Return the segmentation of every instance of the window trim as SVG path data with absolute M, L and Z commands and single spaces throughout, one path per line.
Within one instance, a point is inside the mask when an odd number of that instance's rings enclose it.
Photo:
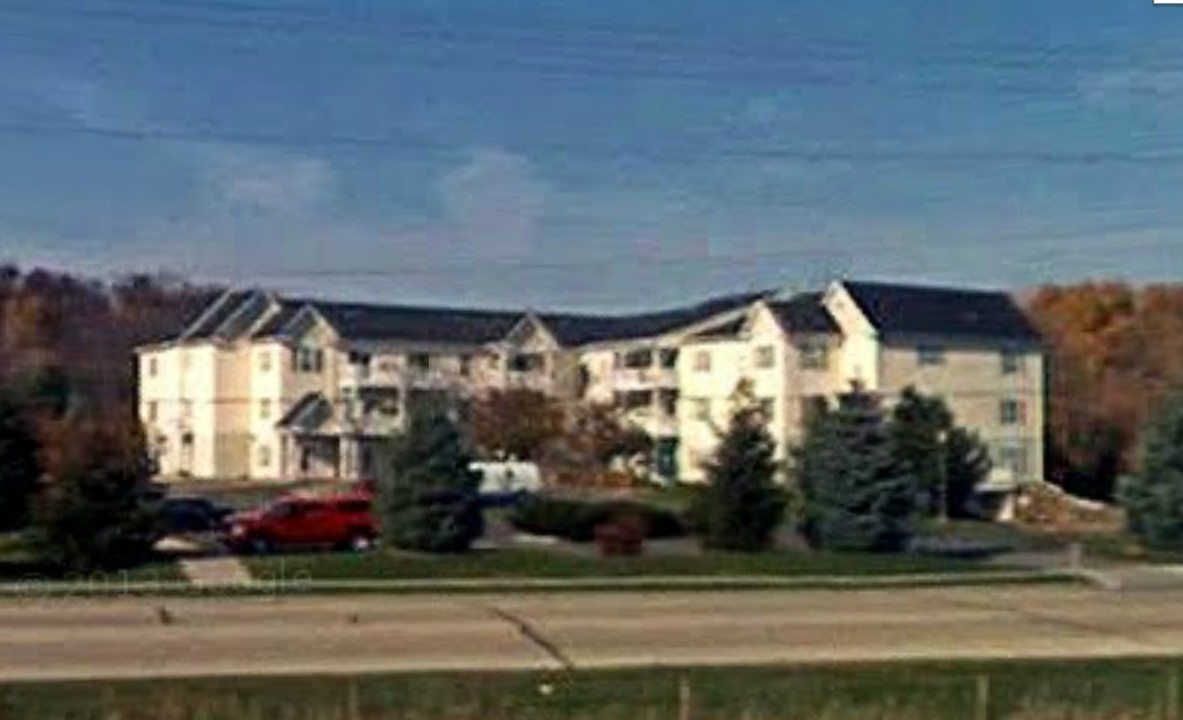
M 706 349 L 700 349 L 695 352 L 693 366 L 694 372 L 707 373 L 712 371 L 712 353 Z
M 776 367 L 776 346 L 768 343 L 755 348 L 754 359 L 754 364 L 757 369 L 772 369 Z

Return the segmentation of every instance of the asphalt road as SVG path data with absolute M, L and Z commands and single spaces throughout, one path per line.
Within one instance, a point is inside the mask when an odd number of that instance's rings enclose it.
M 1158 656 L 1183 652 L 1183 591 L 1113 592 L 1070 586 L 924 589 L 920 590 L 554 594 L 423 596 L 360 596 L 165 600 L 133 599 L 0 600 L 0 681 L 13 680 L 260 674 L 339 673 L 426 670 L 550 669 L 666 665 L 828 662 L 950 658 L 1019 658 Z

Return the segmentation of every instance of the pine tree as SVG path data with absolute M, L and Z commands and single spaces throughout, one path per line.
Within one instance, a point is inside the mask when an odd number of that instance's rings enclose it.
M 804 535 L 814 547 L 842 550 L 899 551 L 910 538 L 915 505 L 915 487 L 909 476 L 899 468 L 881 408 L 875 398 L 857 388 L 839 399 L 838 409 L 822 413 L 809 424 L 803 444 L 796 453 L 796 477 L 804 502 Z
M 888 427 L 899 468 L 913 479 L 918 495 L 918 505 L 927 515 L 947 515 L 949 508 L 945 455 L 945 438 L 953 425 L 953 415 L 941 398 L 925 396 L 911 386 L 903 391 L 899 400 L 892 410 Z
M 1146 430 L 1141 446 L 1142 468 L 1119 487 L 1119 499 L 1127 511 L 1129 530 L 1148 547 L 1156 549 L 1183 549 L 1183 394 L 1178 394 L 1166 402 L 1158 415 Z
M 30 518 L 30 505 L 40 479 L 39 443 L 25 408 L 7 394 L 0 394 L 0 531 L 19 529 L 26 525 Z
M 948 516 L 954 518 L 972 518 L 977 515 L 974 502 L 977 496 L 977 489 L 988 477 L 992 468 L 992 462 L 987 447 L 977 434 L 962 427 L 953 427 L 946 436 L 943 455 L 945 466 L 945 499 Z
M 470 458 L 456 424 L 446 412 L 438 408 L 419 408 L 412 413 L 407 430 L 393 442 L 390 474 L 380 484 L 380 508 L 383 537 L 393 547 L 426 552 L 459 552 L 467 550 L 484 532 L 482 513 L 477 495 L 480 478 L 470 470 Z
M 762 409 L 750 398 L 743 397 L 742 389 L 736 393 L 739 397 L 728 428 L 722 437 L 713 459 L 706 467 L 710 485 L 697 497 L 700 507 L 696 513 L 704 524 L 703 544 L 711 549 L 751 552 L 767 549 L 772 543 L 776 530 L 783 518 L 785 507 L 784 493 L 775 483 L 777 465 L 774 459 L 775 443 L 768 431 Z

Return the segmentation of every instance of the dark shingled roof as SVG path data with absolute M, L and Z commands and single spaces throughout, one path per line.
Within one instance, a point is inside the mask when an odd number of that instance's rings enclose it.
M 252 295 L 252 291 L 230 291 L 219 299 L 212 308 L 207 308 L 208 313 L 203 311 L 204 317 L 198 316 L 182 335 L 181 340 L 204 340 L 213 338 L 219 327 Z
M 1038 342 L 1038 334 L 1010 296 L 1004 292 L 887 284 L 883 283 L 844 281 L 842 284 L 875 327 L 886 335 L 930 335 L 962 338 Z
M 345 338 L 352 340 L 397 340 L 432 343 L 481 344 L 501 340 L 524 317 L 524 313 L 514 312 L 323 302 L 313 302 L 313 307 Z
M 602 316 L 567 314 L 543 314 L 539 317 L 564 346 L 575 346 L 614 340 L 631 340 L 658 336 L 705 321 L 714 316 L 741 309 L 764 297 L 767 293 L 761 292 L 727 296 L 711 299 L 691 307 L 652 313 L 630 315 Z
M 822 303 L 823 293 L 803 293 L 784 300 L 774 300 L 767 304 L 783 330 L 788 333 L 815 334 L 835 334 L 840 332 L 839 327 Z
M 286 326 L 299 312 L 306 304 L 298 301 L 283 301 L 279 311 L 272 315 L 253 335 L 253 339 L 265 339 L 277 337 L 283 334 Z

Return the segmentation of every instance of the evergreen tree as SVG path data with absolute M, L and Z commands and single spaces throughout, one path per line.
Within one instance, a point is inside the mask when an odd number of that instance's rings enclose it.
M 768 549 L 784 516 L 785 502 L 784 492 L 774 484 L 777 466 L 774 460 L 775 443 L 766 427 L 767 420 L 760 406 L 749 397 L 741 386 L 728 428 L 721 438 L 713 459 L 706 468 L 710 484 L 696 497 L 699 504 L 696 514 L 703 524 L 703 542 L 706 547 L 724 550 L 751 552 Z
M 0 393 L 0 531 L 15 530 L 23 527 L 29 522 L 31 502 L 40 479 L 39 442 L 25 408 L 6 393 Z
M 412 411 L 407 430 L 394 441 L 391 450 L 391 473 L 381 482 L 379 503 L 383 536 L 390 545 L 405 549 L 430 552 L 460 552 L 466 550 L 484 533 L 484 523 L 478 496 L 479 478 L 469 467 L 471 460 L 456 424 L 446 411 L 433 407 L 423 407 Z
M 925 396 L 912 387 L 907 387 L 892 410 L 888 426 L 899 469 L 913 479 L 918 496 L 917 502 L 920 509 L 928 515 L 948 515 L 949 504 L 945 456 L 945 438 L 953 425 L 953 416 L 944 401 L 936 397 Z
M 881 408 L 875 398 L 857 388 L 839 398 L 838 409 L 819 414 L 809 425 L 803 444 L 796 453 L 796 476 L 804 501 L 804 535 L 814 547 L 843 550 L 897 551 L 904 547 L 911 535 L 916 493 L 911 478 L 899 468 Z
M 943 455 L 945 466 L 945 499 L 948 516 L 954 518 L 972 518 L 976 516 L 975 501 L 977 494 L 977 487 L 987 479 L 992 469 L 992 462 L 987 447 L 977 434 L 962 427 L 953 427 L 948 433 L 945 440 Z
M 47 559 L 65 569 L 87 571 L 127 567 L 145 560 L 158 536 L 155 517 L 143 492 L 150 478 L 150 465 L 142 437 L 131 422 L 124 424 L 95 420 L 65 421 L 59 433 L 70 436 L 70 446 L 59 451 L 49 465 L 47 490 L 36 520 L 36 534 Z
M 1158 415 L 1145 431 L 1141 451 L 1141 469 L 1119 487 L 1119 499 L 1127 511 L 1129 530 L 1148 547 L 1158 549 L 1183 549 L 1183 394 L 1178 394 L 1166 402 Z

